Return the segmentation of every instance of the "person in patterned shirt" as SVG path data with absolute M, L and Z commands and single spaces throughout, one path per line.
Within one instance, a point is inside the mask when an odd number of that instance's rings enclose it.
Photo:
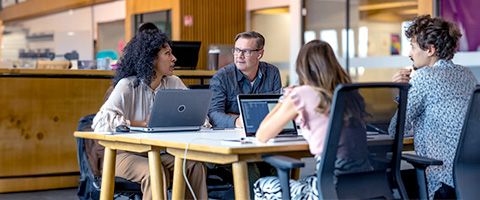
M 462 35 L 456 25 L 441 18 L 433 18 L 428 15 L 416 17 L 407 29 L 406 36 L 410 39 L 411 49 L 409 56 L 413 63 L 414 74 L 411 69 L 402 69 L 393 76 L 393 82 L 406 83 L 412 84 L 408 94 L 407 113 L 404 133 L 413 133 L 415 151 L 417 155 L 444 161 L 442 166 L 429 166 L 426 171 L 429 199 L 451 199 L 455 198 L 452 167 L 456 149 L 471 95 L 477 83 L 475 76 L 468 68 L 455 64 L 451 61 L 457 49 L 459 39 Z M 390 123 L 389 134 L 395 134 L 394 129 L 395 124 Z M 391 122 L 395 122 L 395 115 Z

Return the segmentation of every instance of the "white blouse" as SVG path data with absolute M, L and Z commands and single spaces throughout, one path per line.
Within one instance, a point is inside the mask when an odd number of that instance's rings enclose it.
M 179 77 L 173 75 L 163 77 L 159 86 L 153 90 L 150 86 L 141 81 L 137 87 L 134 87 L 135 76 L 131 76 L 120 80 L 115 87 L 108 99 L 103 105 L 93 120 L 92 128 L 93 128 L 95 132 L 107 132 L 114 131 L 118 125 L 125 125 L 130 126 L 130 121 L 145 121 L 149 116 L 153 105 L 155 94 L 162 89 L 188 89 L 186 87 Z

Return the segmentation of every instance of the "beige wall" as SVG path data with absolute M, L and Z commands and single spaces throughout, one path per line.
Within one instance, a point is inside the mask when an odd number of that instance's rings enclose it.
M 54 50 L 56 54 L 63 54 L 73 50 L 77 50 L 81 60 L 90 60 L 94 59 L 93 50 L 93 42 L 96 37 L 96 29 L 97 23 L 104 22 L 113 21 L 125 18 L 125 0 L 120 0 L 93 6 L 85 7 L 43 16 L 30 19 L 5 23 L 6 26 L 16 27 L 20 29 L 28 30 L 28 35 L 39 34 L 54 33 L 54 40 L 34 41 L 29 41 L 25 38 L 21 42 L 22 39 L 17 37 L 13 38 L 7 35 L 5 39 L 15 39 L 15 41 L 4 41 L 8 48 L 10 48 L 12 43 L 17 46 L 13 49 L 5 49 L 7 57 L 11 59 L 16 57 L 18 53 L 18 48 L 39 49 L 49 48 Z M 19 46 L 16 44 L 23 44 L 23 46 Z M 14 51 L 17 53 L 12 53 L 8 51 Z
M 301 31 L 301 21 L 302 17 L 301 12 L 301 0 L 247 0 L 246 4 L 247 10 L 247 22 L 246 24 L 247 30 L 250 30 L 252 21 L 250 14 L 251 13 L 256 10 L 270 8 L 287 7 L 287 5 L 289 9 L 288 18 L 290 19 L 289 36 L 288 40 L 289 44 L 289 49 L 285 49 L 285 51 L 288 51 L 289 58 L 288 69 L 281 69 L 282 76 L 282 80 L 285 85 L 287 81 L 286 73 L 289 75 L 289 84 L 297 82 L 297 77 L 295 71 L 295 66 L 293 61 L 296 60 L 296 57 L 301 46 L 302 37 L 303 33 Z
M 270 8 L 275 7 L 280 7 L 289 6 L 291 0 L 247 0 L 246 2 L 246 6 L 247 10 L 254 10 Z
M 252 19 L 252 28 L 250 29 L 261 33 L 266 38 L 266 43 L 264 48 L 265 52 L 263 60 L 270 62 L 289 62 L 289 52 L 290 46 L 289 42 L 290 34 L 289 30 L 290 28 L 290 18 L 288 13 L 282 13 L 280 14 L 253 14 Z
M 265 53 L 262 60 L 276 65 L 279 69 L 281 74 L 282 84 L 286 87 L 289 72 L 290 56 L 290 13 L 278 13 L 276 14 L 252 14 L 251 26 L 251 30 L 256 31 L 260 33 L 265 37 L 266 41 L 264 49 L 265 49 Z
M 125 0 L 119 0 L 109 3 L 101 4 L 93 6 L 94 18 L 94 33 L 96 33 L 97 33 L 98 23 L 109 22 L 120 20 L 124 20 L 126 15 L 126 5 Z M 96 39 L 98 35 L 96 34 L 94 36 L 95 40 Z

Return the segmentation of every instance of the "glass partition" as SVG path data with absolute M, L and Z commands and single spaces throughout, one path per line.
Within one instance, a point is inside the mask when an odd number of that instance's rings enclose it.
M 400 68 L 410 66 L 411 62 L 408 56 L 410 49 L 409 41 L 404 34 L 404 30 L 409 20 L 413 19 L 418 13 L 418 0 L 393 0 L 389 1 L 375 0 L 359 0 L 357 1 L 350 1 L 350 7 L 351 11 L 356 13 L 356 15 L 351 15 L 352 19 L 350 25 L 351 29 L 356 31 L 353 42 L 354 46 L 354 55 L 351 60 L 350 65 L 350 72 L 357 82 L 385 81 L 390 81 L 393 74 Z
M 345 57 L 346 51 L 346 30 L 346 15 L 347 9 L 345 1 L 308 0 L 304 0 L 304 18 L 303 16 L 304 24 L 304 44 L 314 39 L 320 39 L 329 43 L 332 47 L 337 57 Z M 353 34 L 349 34 L 350 37 Z
M 417 16 L 418 10 L 418 0 L 353 0 L 339 1 L 317 0 L 304 0 L 304 35 L 303 40 L 307 42 L 313 39 L 320 39 L 330 43 L 342 65 L 349 70 L 354 80 L 359 82 L 372 81 L 390 81 L 392 75 L 399 68 L 412 64 L 408 58 L 408 54 L 410 46 L 403 33 L 407 21 Z

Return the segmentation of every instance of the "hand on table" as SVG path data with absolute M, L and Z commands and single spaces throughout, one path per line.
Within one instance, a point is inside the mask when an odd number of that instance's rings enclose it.
M 239 116 L 236 120 L 235 123 L 235 127 L 238 128 L 242 128 L 244 126 L 243 123 L 242 117 L 240 114 Z

